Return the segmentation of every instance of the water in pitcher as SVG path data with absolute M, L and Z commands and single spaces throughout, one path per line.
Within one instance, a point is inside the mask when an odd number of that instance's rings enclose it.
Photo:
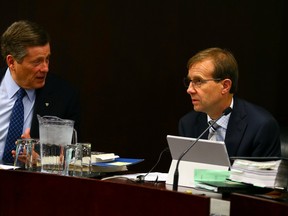
M 57 174 L 66 175 L 68 172 L 68 167 L 70 167 L 66 165 L 67 158 L 66 157 L 67 148 L 71 145 L 73 133 L 74 127 L 74 121 L 70 120 L 61 119 L 57 117 L 51 116 L 46 116 L 42 117 L 38 116 L 40 136 L 41 158 L 41 172 L 53 173 Z

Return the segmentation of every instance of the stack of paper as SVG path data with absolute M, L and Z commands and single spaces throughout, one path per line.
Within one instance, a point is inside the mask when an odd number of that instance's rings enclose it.
M 255 186 L 271 188 L 280 188 L 282 189 L 287 187 L 288 167 L 288 161 L 283 159 L 267 161 L 256 161 L 250 160 L 236 159 L 232 165 L 230 174 L 229 179 L 233 181 L 237 181 L 239 182 L 251 184 Z
M 145 159 L 143 159 L 121 158 L 113 153 L 100 153 L 102 154 L 96 153 L 98 154 L 93 154 L 91 155 L 92 167 L 92 172 L 113 172 L 128 171 L 127 166 L 131 165 L 136 164 L 143 161 Z
M 119 158 L 119 156 L 114 154 L 114 153 L 95 152 L 92 152 L 91 157 L 91 166 L 92 164 L 91 171 L 94 172 L 115 172 L 128 171 L 127 166 L 123 165 L 124 166 L 98 166 L 98 164 L 112 162 L 117 158 Z
M 101 162 L 108 162 L 113 161 L 117 158 L 119 158 L 119 156 L 114 154 L 115 153 L 102 153 L 100 154 L 92 154 L 91 157 L 91 161 L 92 163 Z
M 213 170 L 197 169 L 194 171 L 195 187 L 198 188 L 208 190 L 219 193 L 226 193 L 226 194 L 238 192 L 242 192 L 246 193 L 247 191 L 252 192 L 259 192 L 258 187 L 256 188 L 250 184 L 241 183 L 241 182 L 226 180 L 229 178 L 230 172 L 231 171 L 223 170 Z M 261 190 L 262 192 L 262 187 Z

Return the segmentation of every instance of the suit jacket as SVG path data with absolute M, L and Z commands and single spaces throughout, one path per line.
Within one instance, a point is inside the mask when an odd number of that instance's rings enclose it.
M 74 127 L 77 131 L 78 139 L 79 141 L 80 133 L 80 113 L 81 113 L 79 96 L 77 91 L 67 82 L 49 71 L 46 78 L 46 82 L 43 88 L 36 89 L 36 97 L 34 106 L 34 110 L 32 119 L 30 136 L 34 138 L 39 138 L 39 125 L 37 117 L 37 113 L 41 116 L 48 115 L 52 116 L 56 116 L 63 119 L 75 120 Z M 7 69 L 8 68 L 2 68 L 0 71 L 0 82 L 1 82 Z
M 274 117 L 264 109 L 234 96 L 234 104 L 227 127 L 225 142 L 229 156 L 261 157 L 276 156 L 281 156 L 280 133 L 280 129 L 278 124 Z M 197 137 L 208 127 L 207 118 L 207 114 L 200 112 L 196 112 L 193 110 L 182 117 L 179 121 L 179 135 L 187 137 Z M 209 131 L 207 131 L 202 138 L 207 140 Z

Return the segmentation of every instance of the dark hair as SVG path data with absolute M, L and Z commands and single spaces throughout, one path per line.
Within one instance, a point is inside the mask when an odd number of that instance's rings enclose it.
M 187 66 L 189 70 L 193 64 L 206 60 L 211 60 L 214 64 L 214 70 L 213 75 L 212 73 L 213 78 L 227 79 L 227 78 L 231 80 L 232 82 L 230 93 L 236 93 L 238 85 L 238 66 L 237 62 L 232 53 L 225 49 L 217 48 L 210 48 L 203 50 L 199 52 L 189 59 L 187 65 Z
M 12 25 L 7 28 L 7 29 L 3 34 L 1 38 L 1 53 L 4 59 L 5 59 L 7 55 L 11 55 L 15 58 L 17 62 L 22 63 L 23 59 L 27 54 L 27 47 L 39 46 L 43 46 L 50 42 L 50 39 L 48 34 L 42 27 L 37 24 L 30 21 L 25 20 L 21 20 L 13 23 Z

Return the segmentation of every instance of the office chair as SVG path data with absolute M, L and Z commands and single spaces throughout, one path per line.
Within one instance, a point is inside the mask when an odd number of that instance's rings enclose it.
M 280 132 L 281 148 L 281 156 L 284 157 L 288 158 L 288 126 L 285 126 L 280 128 Z

